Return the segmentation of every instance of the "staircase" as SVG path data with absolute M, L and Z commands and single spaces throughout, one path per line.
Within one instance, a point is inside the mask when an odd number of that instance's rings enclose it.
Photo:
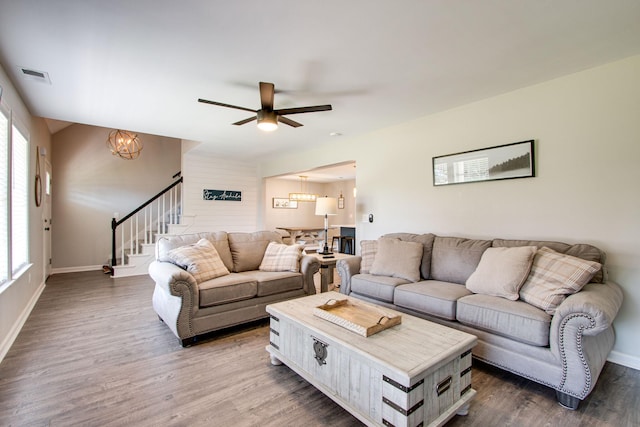
M 153 197 L 119 220 L 112 218 L 112 249 L 111 258 L 105 267 L 105 271 L 110 271 L 113 278 L 143 275 L 148 274 L 148 266 L 155 258 L 155 243 L 163 236 L 181 233 L 187 225 L 184 221 L 182 213 L 182 188 L 183 178 L 179 177 L 176 181 Z M 173 177 L 179 176 L 180 172 Z

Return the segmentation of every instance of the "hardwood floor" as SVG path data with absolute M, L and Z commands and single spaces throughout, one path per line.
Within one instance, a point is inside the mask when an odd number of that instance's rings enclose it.
M 5 426 L 303 426 L 360 426 L 357 420 L 285 366 L 272 366 L 265 348 L 269 335 L 266 321 L 212 335 L 207 341 L 187 349 L 181 348 L 173 334 L 158 319 L 151 306 L 153 283 L 147 276 L 113 280 L 100 272 L 52 275 L 25 326 L 0 366 L 0 425 Z M 640 372 L 608 362 L 594 391 L 576 412 L 563 409 L 557 404 L 552 390 L 508 373 L 474 361 L 473 384 L 478 393 L 472 402 L 469 416 L 452 418 L 449 426 L 640 426 Z

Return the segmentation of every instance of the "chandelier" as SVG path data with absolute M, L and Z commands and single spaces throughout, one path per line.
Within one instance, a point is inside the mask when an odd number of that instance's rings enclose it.
M 143 145 L 137 134 L 129 131 L 119 130 L 120 129 L 111 131 L 107 141 L 107 145 L 113 155 L 116 155 L 124 159 L 131 160 L 138 157 L 143 148 Z
M 317 194 L 306 193 L 306 184 L 307 176 L 300 176 L 301 181 L 300 185 L 302 190 L 298 193 L 289 193 L 289 201 L 311 202 L 315 202 L 317 198 Z

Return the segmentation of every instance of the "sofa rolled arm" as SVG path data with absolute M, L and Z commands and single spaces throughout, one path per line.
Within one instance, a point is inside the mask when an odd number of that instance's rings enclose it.
M 316 293 L 316 290 L 314 282 L 314 274 L 318 272 L 320 268 L 320 261 L 316 258 L 312 256 L 307 255 L 303 255 L 300 262 L 300 270 L 303 276 L 303 288 L 307 295 L 311 295 Z
M 149 274 L 156 283 L 158 285 L 172 295 L 182 297 L 186 291 L 194 296 L 194 306 L 198 306 L 199 301 L 198 288 L 197 283 L 192 274 L 174 264 L 167 262 L 153 261 L 149 267 Z M 186 285 L 184 286 L 177 286 L 179 285 Z
M 350 295 L 351 279 L 355 274 L 359 274 L 361 264 L 362 256 L 354 256 L 348 258 L 337 260 L 336 266 L 338 273 L 340 277 L 340 292 L 344 294 Z
M 621 288 L 618 284 L 610 281 L 602 284 L 598 283 L 589 283 L 579 292 L 568 297 L 559 305 L 553 318 L 553 322 L 560 321 L 568 316 L 579 313 L 585 315 L 590 319 L 589 326 L 584 328 L 582 332 L 585 335 L 594 336 L 607 329 L 611 326 L 622 304 L 623 298 L 623 294 Z
M 592 390 L 608 356 L 615 342 L 615 336 L 612 324 L 622 303 L 623 295 L 620 286 L 612 282 L 587 284 L 581 291 L 566 298 L 557 309 L 552 319 L 550 335 L 550 346 L 552 351 L 561 362 L 562 370 L 562 377 L 559 383 L 554 388 L 562 394 L 574 397 L 583 400 Z
M 199 289 L 195 278 L 187 271 L 169 262 L 153 261 L 149 266 L 149 274 L 156 284 L 153 296 L 153 307 L 158 315 L 180 340 L 195 336 L 192 319 L 199 306 Z

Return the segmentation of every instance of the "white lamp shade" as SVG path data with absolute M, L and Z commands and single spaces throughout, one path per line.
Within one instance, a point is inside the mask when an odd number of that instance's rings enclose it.
M 316 205 L 315 214 L 324 216 L 325 215 L 337 215 L 337 199 L 330 197 L 318 197 L 316 200 Z

